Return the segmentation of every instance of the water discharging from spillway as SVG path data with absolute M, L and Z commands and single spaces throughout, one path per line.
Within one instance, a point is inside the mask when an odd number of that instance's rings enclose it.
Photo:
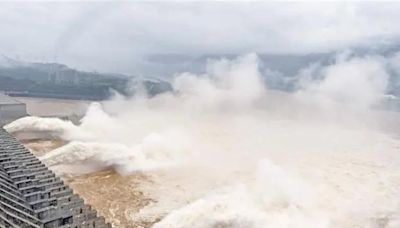
M 341 60 L 321 71 L 321 80 L 302 82 L 302 88 L 292 94 L 268 90 L 263 84 L 255 55 L 248 55 L 232 61 L 222 60 L 210 64 L 207 74 L 199 76 L 187 73 L 177 77 L 174 82 L 174 92 L 150 98 L 139 96 L 129 99 L 118 96 L 107 102 L 92 104 L 79 125 L 59 120 L 34 117 L 26 117 L 8 125 L 6 129 L 15 134 L 19 132 L 44 132 L 52 138 L 65 141 L 66 144 L 43 155 L 41 159 L 58 173 L 71 174 L 89 173 L 110 169 L 125 177 L 138 174 L 145 176 L 142 181 L 135 182 L 137 188 L 146 195 L 149 202 L 137 211 L 125 211 L 126 223 L 119 226 L 129 226 L 140 220 L 148 220 L 156 227 L 367 227 L 400 227 L 400 162 L 399 117 L 397 113 L 375 110 L 371 108 L 383 94 L 388 80 L 385 70 L 376 59 L 353 59 Z M 118 191 L 118 186 L 113 185 L 114 190 Z M 354 83 L 361 85 L 354 89 Z

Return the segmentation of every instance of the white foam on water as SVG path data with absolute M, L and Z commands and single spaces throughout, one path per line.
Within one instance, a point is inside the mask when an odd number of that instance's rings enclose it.
M 262 227 L 329 227 L 329 221 L 325 214 L 315 207 L 315 194 L 311 188 L 298 179 L 288 176 L 281 168 L 264 159 L 260 163 L 256 181 L 254 183 L 238 184 L 221 189 L 182 208 L 175 211 L 154 226 L 155 228 L 174 227 Z
M 8 125 L 6 129 L 12 133 L 24 131 L 49 132 L 56 137 L 70 142 L 40 158 L 54 170 L 67 173 L 90 172 L 111 167 L 122 174 L 140 171 L 151 177 L 152 181 L 138 186 L 154 201 L 138 213 L 130 215 L 133 221 L 140 218 L 152 221 L 166 217 L 154 227 L 358 227 L 398 227 L 400 198 L 400 167 L 398 118 L 387 119 L 389 113 L 371 109 L 383 96 L 388 80 L 386 60 L 379 57 L 356 58 L 342 57 L 331 65 L 302 72 L 300 89 L 292 94 L 268 90 L 263 84 L 262 76 L 258 70 L 257 55 L 251 54 L 231 61 L 223 60 L 211 62 L 203 76 L 186 73 L 177 76 L 173 84 L 174 92 L 148 98 L 141 96 L 130 98 L 117 97 L 109 101 L 92 104 L 78 126 L 62 120 L 31 117 L 20 119 Z M 391 129 L 381 128 L 384 121 Z

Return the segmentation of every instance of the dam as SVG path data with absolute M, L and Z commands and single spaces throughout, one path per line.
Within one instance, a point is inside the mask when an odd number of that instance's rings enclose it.
M 17 102 L 12 102 L 5 96 L 1 96 L 0 105 L 4 109 L 0 111 L 0 140 L 0 227 L 25 228 L 47 228 L 64 227 L 79 228 L 83 227 L 92 228 L 110 228 L 111 224 L 107 223 L 104 218 L 98 215 L 96 211 L 89 205 L 85 204 L 84 200 L 78 195 L 50 170 L 14 137 L 2 128 L 1 125 L 6 123 L 13 119 L 26 115 L 25 110 L 25 105 Z M 17 113 L 17 117 L 12 115 L 13 113 Z

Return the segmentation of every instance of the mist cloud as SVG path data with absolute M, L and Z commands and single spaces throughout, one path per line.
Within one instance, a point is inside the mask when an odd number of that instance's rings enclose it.
M 154 227 L 214 227 L 218 226 L 239 227 L 349 227 L 378 226 L 381 221 L 379 215 L 383 214 L 390 227 L 397 227 L 399 219 L 398 208 L 399 203 L 397 182 L 399 173 L 398 140 L 398 129 L 393 132 L 375 125 L 387 120 L 389 111 L 378 116 L 374 106 L 384 96 L 388 80 L 388 72 L 391 68 L 391 59 L 375 56 L 356 57 L 345 53 L 337 56 L 335 61 L 325 67 L 315 63 L 301 72 L 298 89 L 291 93 L 270 90 L 263 82 L 257 54 L 248 54 L 233 60 L 222 59 L 210 60 L 205 74 L 184 73 L 176 75 L 173 82 L 174 91 L 153 97 L 140 96 L 129 98 L 118 96 L 109 101 L 92 104 L 79 125 L 57 119 L 25 117 L 4 127 L 13 134 L 32 132 L 49 133 L 52 137 L 64 140 L 67 144 L 42 156 L 41 160 L 58 173 L 77 174 L 111 168 L 123 175 L 141 171 L 149 175 L 156 184 L 155 193 L 151 196 L 154 202 L 138 212 L 137 217 L 155 215 L 165 218 Z
M 382 214 L 387 221 L 388 227 L 398 227 L 399 216 L 398 179 L 400 163 L 398 152 L 398 128 L 393 132 L 375 125 L 388 119 L 390 113 L 376 110 L 374 106 L 384 96 L 388 81 L 388 71 L 392 68 L 392 59 L 379 56 L 358 57 L 346 52 L 337 56 L 335 61 L 325 66 L 314 64 L 302 71 L 298 77 L 298 89 L 291 93 L 271 90 L 264 84 L 257 54 L 248 54 L 232 60 L 222 59 L 209 60 L 205 74 L 184 73 L 176 75 L 173 82 L 174 91 L 152 97 L 140 96 L 126 98 L 119 95 L 108 101 L 92 104 L 79 125 L 57 119 L 25 117 L 4 127 L 13 134 L 32 132 L 49 133 L 52 137 L 64 140 L 67 144 L 40 157 L 43 162 L 58 173 L 77 174 L 92 172 L 102 169 L 113 169 L 121 174 L 144 173 L 155 183 L 155 192 L 151 197 L 155 203 L 147 206 L 134 215 L 138 217 L 165 216 L 155 227 L 280 227 L 374 227 L 380 224 Z M 390 124 L 394 126 L 398 123 L 398 119 Z
M 372 105 L 377 104 L 382 100 L 385 93 L 386 93 L 389 81 L 389 77 L 387 60 L 382 57 L 377 56 L 357 57 L 351 57 L 338 55 L 335 64 L 316 69 L 314 64 L 307 69 L 303 69 L 299 76 L 300 87 L 303 86 L 297 93 L 300 97 L 306 94 L 308 98 L 315 99 L 327 105 L 340 104 L 350 106 L 355 109 L 360 108 L 371 108 Z

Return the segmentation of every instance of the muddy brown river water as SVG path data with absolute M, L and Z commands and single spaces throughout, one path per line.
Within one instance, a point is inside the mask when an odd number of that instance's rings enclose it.
M 157 228 L 199 228 L 286 227 L 316 227 L 320 228 L 341 227 L 395 228 L 400 226 L 400 140 L 398 136 L 399 122 L 398 113 L 385 113 L 384 119 L 388 121 L 383 130 L 362 125 L 336 124 L 288 120 L 271 116 L 267 119 L 264 112 L 224 114 L 223 119 L 212 116 L 177 115 L 175 111 L 163 111 L 148 109 L 137 109 L 122 116 L 128 125 L 119 123 L 98 110 L 94 110 L 95 120 L 83 130 L 97 136 L 93 141 L 85 141 L 87 135 L 81 135 L 75 145 L 64 150 L 43 162 L 53 162 L 50 168 L 63 177 L 65 181 L 115 227 L 149 227 L 161 220 Z M 21 98 L 28 106 L 29 114 L 45 116 L 83 114 L 90 103 L 85 101 L 69 101 L 53 99 Z M 143 152 L 157 161 L 168 159 L 171 151 L 188 153 L 195 152 L 190 162 L 171 168 L 151 169 L 151 165 L 131 170 L 124 175 L 115 171 L 120 167 L 135 168 L 148 161 L 138 156 Z M 58 148 L 64 148 L 65 140 L 40 138 L 33 140 L 23 140 L 24 145 L 40 157 Z M 191 135 L 193 141 L 187 140 L 189 147 L 184 147 L 185 138 L 176 131 L 168 132 L 166 141 L 159 135 L 149 134 L 148 129 L 170 127 L 168 124 L 182 128 L 175 128 Z M 101 164 L 101 170 L 83 174 L 67 172 L 60 168 L 64 163 L 74 167 L 84 166 L 88 164 Z M 76 134 L 83 133 L 76 126 L 64 125 L 65 129 Z M 141 138 L 140 129 L 144 135 L 151 135 L 141 142 L 130 143 L 132 138 Z M 103 128 L 98 120 L 114 123 Z M 171 123 L 165 121 L 168 116 Z M 247 151 L 253 152 L 250 157 Z
M 114 227 L 150 227 L 151 224 L 159 220 L 157 218 L 152 221 L 136 219 L 132 216 L 153 200 L 146 197 L 142 191 L 137 188 L 138 184 L 149 181 L 144 174 L 139 173 L 123 176 L 112 170 L 104 170 L 98 172 L 87 174 L 70 176 L 66 175 L 61 176 L 65 182 L 89 204 L 93 206 L 107 221 L 112 223 Z M 80 115 L 84 114 L 90 102 L 86 101 L 67 100 L 46 98 L 35 98 L 17 97 L 17 99 L 27 104 L 27 110 L 30 115 L 45 116 L 53 116 L 57 115 L 64 116 L 76 114 Z M 65 141 L 59 140 L 35 139 L 37 140 L 22 140 L 22 143 L 36 155 L 41 156 L 56 148 L 65 145 Z

